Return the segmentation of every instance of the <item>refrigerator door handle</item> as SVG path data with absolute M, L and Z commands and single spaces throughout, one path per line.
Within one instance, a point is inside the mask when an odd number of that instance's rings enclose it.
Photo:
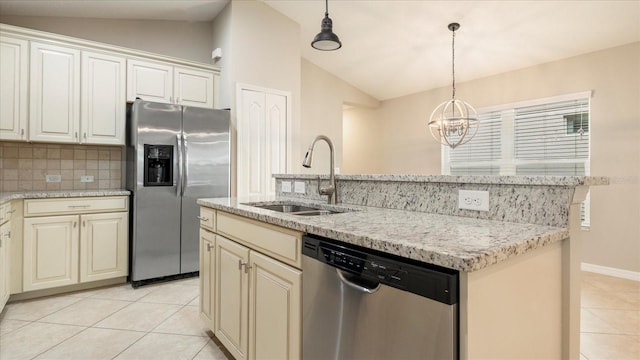
M 178 174 L 176 188 L 176 196 L 178 197 L 182 196 L 182 192 L 181 194 L 183 183 L 182 185 L 183 181 L 182 179 L 183 175 L 183 165 L 182 142 L 182 135 L 181 133 L 176 135 L 177 143 L 177 148 L 176 150 L 178 159 Z
M 184 177 L 182 181 L 181 180 L 182 186 L 181 195 L 184 196 L 185 189 L 188 185 L 189 160 L 188 151 L 188 142 L 187 135 L 183 133 L 183 147 L 184 151 L 183 156 L 184 154 L 183 165 L 183 171 Z

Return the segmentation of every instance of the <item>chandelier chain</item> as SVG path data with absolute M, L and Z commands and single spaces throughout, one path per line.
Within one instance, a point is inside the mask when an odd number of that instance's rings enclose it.
M 455 83 L 455 30 L 453 30 L 452 41 L 452 99 L 455 99 L 456 90 Z

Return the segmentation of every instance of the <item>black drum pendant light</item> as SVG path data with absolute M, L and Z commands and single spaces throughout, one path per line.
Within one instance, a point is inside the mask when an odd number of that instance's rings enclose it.
M 318 50 L 325 51 L 332 51 L 341 48 L 341 43 L 337 35 L 333 33 L 332 28 L 332 21 L 329 17 L 328 8 L 328 0 L 325 0 L 326 6 L 325 16 L 321 24 L 321 32 L 316 35 L 311 43 L 312 47 Z

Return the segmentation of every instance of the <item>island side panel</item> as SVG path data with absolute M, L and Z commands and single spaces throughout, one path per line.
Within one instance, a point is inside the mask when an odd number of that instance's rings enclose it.
M 563 359 L 563 311 L 563 244 L 569 240 L 564 240 L 475 272 L 461 274 L 460 303 L 460 359 Z

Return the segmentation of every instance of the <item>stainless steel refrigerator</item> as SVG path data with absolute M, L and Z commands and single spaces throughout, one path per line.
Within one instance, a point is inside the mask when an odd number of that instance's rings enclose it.
M 229 111 L 198 108 L 137 100 L 128 107 L 127 116 L 126 185 L 131 192 L 130 251 L 130 279 L 134 287 L 157 279 L 194 273 L 199 270 L 199 208 L 195 201 L 199 198 L 221 197 L 229 196 L 230 162 Z

